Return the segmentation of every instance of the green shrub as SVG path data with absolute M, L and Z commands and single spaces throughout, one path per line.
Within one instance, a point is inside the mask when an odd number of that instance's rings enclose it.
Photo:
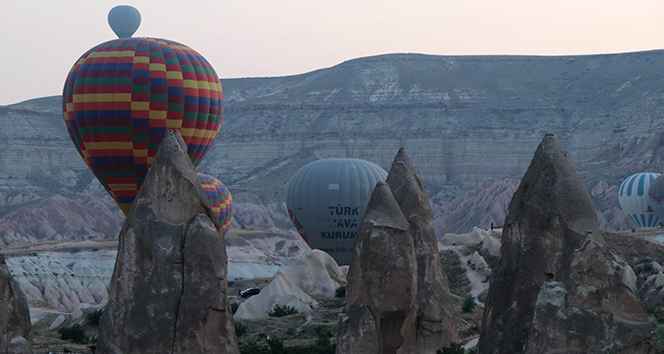
M 271 354 L 287 354 L 287 352 L 281 339 L 274 337 L 268 337 L 266 341 Z
M 98 327 L 100 323 L 101 317 L 103 313 L 103 308 L 101 308 L 87 314 L 86 317 L 86 323 L 92 326 Z
M 298 313 L 298 311 L 293 307 L 285 305 L 283 306 L 278 304 L 273 307 L 272 311 L 268 314 L 271 317 L 282 317 Z
M 263 344 L 259 343 L 255 340 L 251 340 L 244 343 L 240 344 L 240 354 L 271 354 L 269 348 Z
M 656 329 L 655 334 L 655 339 L 656 347 L 662 352 L 664 352 L 664 324 L 659 324 Z
M 58 330 L 61 340 L 71 341 L 75 343 L 84 344 L 88 343 L 88 338 L 87 338 L 83 329 L 80 325 L 76 324 L 69 327 L 63 327 Z
M 243 335 L 247 333 L 248 329 L 249 328 L 245 325 L 239 322 L 235 322 L 234 324 L 236 336 L 238 337 L 242 337 Z
M 342 287 L 337 288 L 335 292 L 335 297 L 338 298 L 345 298 L 346 294 L 346 286 L 342 286 Z
M 234 302 L 230 304 L 231 313 L 234 314 L 236 313 L 239 307 L 239 303 Z
M 465 354 L 465 351 L 461 344 L 453 343 L 451 345 L 442 349 L 437 351 L 437 354 Z
M 472 313 L 475 308 L 476 304 L 474 298 L 474 297 L 469 295 L 464 298 L 464 301 L 462 307 L 462 311 L 465 313 Z

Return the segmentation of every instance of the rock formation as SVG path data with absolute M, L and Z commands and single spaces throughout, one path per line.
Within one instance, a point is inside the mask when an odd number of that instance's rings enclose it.
M 0 353 L 18 354 L 19 353 L 31 353 L 32 351 L 29 340 L 31 327 L 30 316 L 26 299 L 24 295 L 12 277 L 6 264 L 4 257 L 0 254 Z
M 227 281 L 227 260 L 223 234 L 219 233 L 208 215 L 207 200 L 199 189 L 194 168 L 186 152 L 186 146 L 178 133 L 169 132 L 161 144 L 158 153 L 119 236 L 118 256 L 112 280 L 108 303 L 101 321 L 98 353 L 238 353 L 237 341 L 226 299 Z
M 573 162 L 561 149 L 557 137 L 548 133 L 538 148 L 528 170 L 511 202 L 502 237 L 500 265 L 494 271 L 484 315 L 479 346 L 479 353 L 606 353 L 648 353 L 651 324 L 635 293 L 636 276 L 628 264 L 609 250 L 598 230 L 598 221 L 589 196 L 575 170 Z
M 258 294 L 241 303 L 234 316 L 235 319 L 249 320 L 266 319 L 276 305 L 292 307 L 309 318 L 314 309 L 319 305 L 316 299 L 328 299 L 336 297 L 336 289 L 346 285 L 346 275 L 330 255 L 320 250 L 312 250 L 300 257 L 294 259 L 287 265 L 283 266 L 267 286 Z
M 409 224 L 409 231 L 414 243 L 417 269 L 417 354 L 435 354 L 437 350 L 447 346 L 453 342 L 458 341 L 458 335 L 454 323 L 452 307 L 454 303 L 449 288 L 447 277 L 442 271 L 441 267 L 438 243 L 432 222 L 433 218 L 429 199 L 410 159 L 407 155 L 404 148 L 400 148 L 393 162 L 386 182 L 390 188 L 405 217 Z
M 348 277 L 345 314 L 340 321 L 337 337 L 337 354 L 416 354 L 417 286 L 417 270 L 415 246 L 409 231 L 410 227 L 388 185 L 382 182 L 376 185 L 366 210 L 355 246 Z

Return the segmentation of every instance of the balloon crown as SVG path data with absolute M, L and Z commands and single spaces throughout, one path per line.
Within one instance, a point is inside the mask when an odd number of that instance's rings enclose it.
M 114 7 L 109 11 L 108 18 L 108 22 L 111 28 L 119 38 L 130 38 L 136 31 L 140 25 L 141 21 L 141 15 L 137 9 L 128 5 L 119 5 Z

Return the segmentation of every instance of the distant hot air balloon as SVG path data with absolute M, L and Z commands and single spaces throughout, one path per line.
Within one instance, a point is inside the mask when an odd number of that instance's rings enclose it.
M 664 223 L 664 175 L 659 175 L 655 180 L 650 186 L 648 193 L 649 199 L 649 204 L 659 219 L 659 223 Z
M 218 179 L 206 174 L 198 173 L 198 179 L 203 191 L 206 195 L 210 203 L 211 209 L 215 223 L 218 225 L 221 231 L 225 231 L 229 229 L 232 221 L 232 195 L 226 186 Z
M 126 214 L 131 206 L 156 153 L 158 147 L 168 128 L 178 130 L 187 144 L 189 156 L 195 165 L 200 161 L 218 133 L 223 122 L 222 111 L 223 94 L 218 75 L 205 58 L 187 46 L 167 40 L 150 38 L 125 38 L 103 43 L 89 50 L 74 64 L 66 80 L 63 91 L 63 103 L 64 117 L 68 132 L 78 151 L 88 166 Z
M 108 15 L 108 23 L 116 35 L 120 38 L 129 38 L 134 34 L 140 25 L 141 21 L 141 16 L 139 12 L 136 8 L 126 5 L 120 5 L 111 9 Z
M 371 194 L 377 182 L 386 180 L 387 172 L 377 165 L 368 161 L 357 159 L 325 159 L 312 162 L 304 166 L 292 176 L 288 184 L 287 197 L 287 203 L 288 211 L 295 226 L 303 237 L 312 248 L 320 249 L 328 253 L 341 264 L 350 264 L 354 244 L 363 215 Z
M 623 211 L 635 225 L 640 228 L 645 228 L 656 227 L 662 219 L 656 214 L 652 204 L 650 202 L 649 191 L 650 187 L 660 175 L 656 173 L 648 172 L 642 172 L 627 177 L 621 184 L 618 190 L 618 195 L 619 203 Z

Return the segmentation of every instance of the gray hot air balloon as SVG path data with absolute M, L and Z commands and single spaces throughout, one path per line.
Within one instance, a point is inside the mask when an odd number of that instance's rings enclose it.
M 108 15 L 108 23 L 112 29 L 119 38 L 129 38 L 134 34 L 140 25 L 141 21 L 141 15 L 137 9 L 128 5 L 120 5 L 112 8 Z
M 387 172 L 377 165 L 368 161 L 357 159 L 324 159 L 312 162 L 301 168 L 289 181 L 287 195 L 287 206 L 291 219 L 300 233 L 312 248 L 320 249 L 328 253 L 340 264 L 350 264 L 354 244 L 361 220 L 373 189 L 378 181 L 384 181 L 387 176 Z
M 658 219 L 658 225 L 664 222 L 664 175 L 659 175 L 655 180 L 650 186 L 648 192 L 649 204 L 653 210 Z

